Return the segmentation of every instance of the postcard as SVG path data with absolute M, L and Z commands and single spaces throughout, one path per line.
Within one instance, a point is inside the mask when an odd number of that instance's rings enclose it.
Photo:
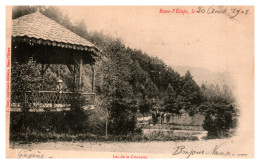
M 113 159 L 194 158 L 254 158 L 254 47 L 254 6 L 6 6 L 6 148 L 6 158 L 28 159 L 33 158 L 109 158 Z

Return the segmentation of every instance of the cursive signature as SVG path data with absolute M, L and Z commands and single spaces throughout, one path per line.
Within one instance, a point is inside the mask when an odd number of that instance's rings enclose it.
M 205 151 L 203 150 L 197 150 L 193 149 L 189 150 L 186 149 L 185 146 L 179 146 L 175 148 L 174 147 L 174 151 L 172 155 L 178 155 L 182 154 L 183 155 L 187 155 L 186 158 L 189 158 L 194 155 L 201 155 L 205 154 Z
M 25 159 L 37 158 L 42 159 L 40 158 L 45 158 L 44 155 L 45 154 L 43 154 L 39 151 L 26 150 L 22 150 L 18 152 L 18 158 L 27 158 Z
M 248 154 L 236 154 L 226 150 L 223 150 L 221 149 L 222 145 L 220 144 L 221 145 L 216 145 L 209 151 L 204 150 L 202 149 L 200 150 L 196 148 L 196 149 L 191 148 L 187 148 L 184 146 L 178 146 L 174 148 L 173 147 L 173 151 L 172 155 L 185 155 L 187 159 L 195 155 L 205 155 L 222 156 L 245 156 Z

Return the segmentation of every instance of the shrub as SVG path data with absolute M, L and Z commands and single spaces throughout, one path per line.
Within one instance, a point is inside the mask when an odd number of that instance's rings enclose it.
M 136 126 L 137 122 L 136 113 L 137 109 L 135 105 L 133 103 L 122 100 L 117 99 L 112 102 L 111 105 L 110 113 L 108 131 L 109 133 L 115 135 L 124 135 L 135 132 L 136 130 Z
M 237 120 L 237 111 L 233 105 L 226 102 L 221 102 L 223 103 L 214 103 L 207 106 L 207 110 L 205 110 L 205 119 L 203 124 L 203 128 L 208 131 L 208 137 L 227 137 L 232 135 L 230 131 L 233 128 L 235 128 Z

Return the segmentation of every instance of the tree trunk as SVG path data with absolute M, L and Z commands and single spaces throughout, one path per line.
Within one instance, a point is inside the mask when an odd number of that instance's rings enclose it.
M 106 121 L 106 126 L 105 124 L 106 128 L 105 131 L 106 139 L 108 137 L 107 134 L 107 118 Z

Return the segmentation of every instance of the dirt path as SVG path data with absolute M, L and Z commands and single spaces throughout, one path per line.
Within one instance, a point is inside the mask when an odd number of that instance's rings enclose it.
M 189 141 L 180 141 L 176 142 L 172 141 L 160 142 L 156 141 L 152 142 L 55 142 L 37 143 L 23 144 L 15 142 L 16 143 L 10 143 L 10 148 L 21 149 L 27 149 L 50 150 L 64 150 L 83 151 L 87 151 L 110 152 L 118 152 L 141 153 L 170 153 L 174 151 L 176 147 L 180 146 L 184 146 L 188 148 L 198 148 L 202 150 L 208 150 L 213 149 L 215 145 L 227 145 L 225 144 L 231 140 L 225 139 L 217 139 L 215 140 L 211 140 Z

